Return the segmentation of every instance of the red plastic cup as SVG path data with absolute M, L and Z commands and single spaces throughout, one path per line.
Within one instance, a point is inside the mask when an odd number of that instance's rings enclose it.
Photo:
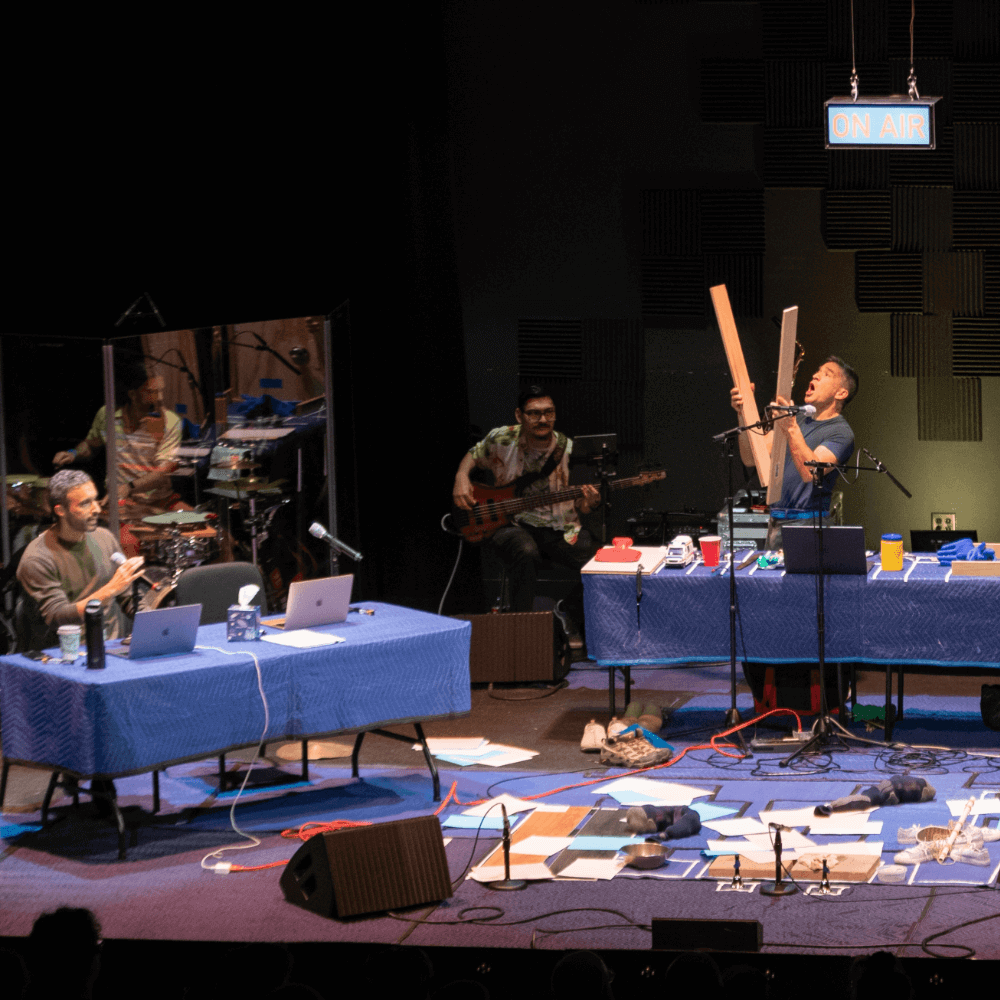
M 717 535 L 707 535 L 699 538 L 699 544 L 701 548 L 704 564 L 707 567 L 717 567 L 720 561 L 721 537 Z

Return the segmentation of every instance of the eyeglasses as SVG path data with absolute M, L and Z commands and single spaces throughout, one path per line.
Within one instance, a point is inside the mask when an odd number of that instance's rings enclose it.
M 532 421 L 536 421 L 545 418 L 554 418 L 556 412 L 554 408 L 548 408 L 543 410 L 539 410 L 535 409 L 523 411 L 523 416 Z

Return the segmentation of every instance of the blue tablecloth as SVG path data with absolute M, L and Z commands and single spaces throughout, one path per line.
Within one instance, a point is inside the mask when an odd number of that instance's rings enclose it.
M 903 572 L 883 572 L 877 563 L 866 576 L 827 576 L 825 588 L 826 656 L 829 661 L 1000 667 L 1000 578 L 951 577 L 947 568 L 934 563 L 904 564 Z M 641 631 L 637 631 L 635 576 L 630 575 L 584 574 L 587 646 L 591 656 L 601 665 L 728 661 L 730 651 L 728 575 L 698 566 L 692 570 L 665 569 L 642 580 Z M 737 659 L 773 663 L 817 660 L 816 577 L 748 567 L 737 574 Z
M 82 776 L 122 774 L 152 769 L 155 765 L 204 756 L 257 742 L 265 726 L 252 651 L 257 656 L 270 714 L 267 738 L 300 737 L 464 714 L 471 709 L 469 666 L 470 623 L 390 605 L 366 602 L 377 611 L 373 617 L 351 614 L 347 622 L 316 629 L 345 637 L 345 643 L 300 650 L 264 642 L 228 643 L 224 624 L 199 628 L 198 645 L 224 651 L 198 648 L 191 654 L 135 662 L 108 655 L 105 671 L 86 670 L 84 658 L 71 665 L 32 662 L 19 654 L 0 658 L 0 712 L 4 759 L 66 769 Z

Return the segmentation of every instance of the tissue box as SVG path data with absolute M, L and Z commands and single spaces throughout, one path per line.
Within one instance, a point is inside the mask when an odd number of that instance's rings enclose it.
M 231 605 L 227 611 L 227 641 L 257 641 L 260 637 L 261 625 L 260 606 L 253 606 L 249 608 L 243 608 L 238 605 Z

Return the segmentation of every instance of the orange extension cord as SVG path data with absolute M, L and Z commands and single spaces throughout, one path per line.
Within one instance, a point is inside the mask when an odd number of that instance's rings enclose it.
M 706 743 L 692 745 L 682 750 L 680 754 L 663 763 L 637 769 L 620 774 L 606 776 L 556 788 L 551 790 L 523 797 L 526 802 L 539 799 L 564 791 L 600 783 L 611 780 L 669 767 L 681 760 L 689 751 L 709 749 L 732 758 L 743 759 L 745 754 L 726 752 L 736 747 L 732 744 L 721 744 L 717 742 L 770 716 L 778 714 L 791 714 L 795 717 L 800 733 L 802 728 L 801 717 L 796 711 L 786 708 L 776 708 L 727 730 L 716 734 Z M 305 841 L 319 834 L 345 829 L 373 825 L 366 821 L 335 820 L 331 822 L 308 822 L 295 829 L 282 830 L 281 837 Z M 472 806 L 486 803 L 488 798 L 464 803 L 458 799 L 456 780 L 444 799 L 432 815 L 438 816 L 450 803 L 460 806 Z M 264 865 L 254 866 L 231 865 L 231 872 L 256 871 L 288 865 L 290 858 Z

